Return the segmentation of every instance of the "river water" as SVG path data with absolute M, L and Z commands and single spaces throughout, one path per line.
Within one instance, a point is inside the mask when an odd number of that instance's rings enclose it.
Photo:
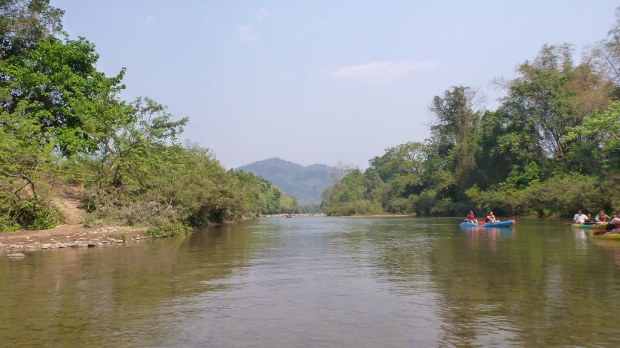
M 186 239 L 155 240 L 118 247 L 48 250 L 28 254 L 22 259 L 0 258 L 0 346 L 231 347 L 404 347 L 469 346 L 620 346 L 620 242 L 589 240 L 583 230 L 574 229 L 561 220 L 524 220 L 507 229 L 460 229 L 456 219 L 295 217 L 262 219 L 198 231 Z

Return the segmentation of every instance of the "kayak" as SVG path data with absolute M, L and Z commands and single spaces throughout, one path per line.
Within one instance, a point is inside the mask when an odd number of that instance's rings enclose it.
M 507 227 L 511 226 L 515 223 L 514 220 L 509 220 L 507 221 L 495 222 L 491 222 L 487 223 L 477 224 L 470 222 L 462 222 L 459 227 Z
M 601 231 L 606 229 L 606 223 L 596 224 L 589 224 L 585 223 L 587 224 L 571 224 L 572 227 L 586 229 L 591 229 L 597 231 Z
M 620 240 L 620 230 L 614 230 L 614 231 L 598 235 L 592 234 L 591 235 L 592 238 L 602 240 Z

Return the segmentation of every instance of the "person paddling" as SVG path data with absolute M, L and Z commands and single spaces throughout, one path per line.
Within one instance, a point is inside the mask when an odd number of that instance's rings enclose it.
M 576 213 L 573 219 L 575 224 L 584 224 L 588 219 L 587 215 L 584 214 L 582 210 L 579 210 L 577 214 Z
M 474 215 L 473 210 L 471 210 L 467 213 L 466 217 L 466 221 L 471 223 L 478 224 L 478 222 Z
M 485 223 L 494 222 L 498 222 L 498 221 L 494 215 L 495 214 L 491 211 L 489 211 L 489 212 L 485 219 Z
M 606 211 L 602 210 L 595 216 L 595 222 L 600 223 L 605 223 L 609 222 L 610 218 L 605 212 Z
M 614 214 L 613 214 L 606 227 L 606 231 L 612 231 L 620 229 L 620 211 L 619 211 Z

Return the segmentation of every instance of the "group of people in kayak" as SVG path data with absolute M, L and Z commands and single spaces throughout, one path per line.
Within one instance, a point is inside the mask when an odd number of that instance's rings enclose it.
M 478 224 L 478 221 L 475 216 L 472 210 L 469 210 L 464 221 L 470 222 L 471 223 Z M 485 223 L 494 222 L 501 222 L 494 215 L 492 211 L 489 211 L 486 217 L 485 218 Z
M 607 230 L 611 230 L 620 229 L 620 211 L 615 213 L 610 216 L 606 214 L 604 210 L 601 210 L 593 219 L 591 214 L 586 215 L 583 210 L 579 210 L 577 214 L 576 213 L 572 221 L 577 224 L 607 224 Z
M 606 229 L 609 231 L 616 230 L 620 230 L 620 211 L 615 213 L 610 216 L 606 214 L 604 210 L 601 210 L 593 219 L 591 214 L 586 215 L 583 210 L 579 210 L 575 215 L 573 219 L 574 223 L 579 224 L 605 224 L 607 225 Z M 465 221 L 475 224 L 478 224 L 478 221 L 475 216 L 473 210 L 469 210 L 464 220 Z M 494 222 L 499 222 L 499 220 L 495 217 L 493 212 L 489 211 L 484 221 L 485 223 Z

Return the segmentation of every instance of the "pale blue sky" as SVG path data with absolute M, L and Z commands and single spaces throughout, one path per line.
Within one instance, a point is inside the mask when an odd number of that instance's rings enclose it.
M 500 92 L 491 82 L 497 78 L 513 78 L 516 65 L 536 56 L 543 44 L 573 43 L 577 55 L 588 45 L 603 39 L 615 21 L 616 1 L 599 0 L 443 1 L 341 1 L 333 0 L 293 1 L 105 0 L 52 0 L 52 5 L 65 10 L 64 26 L 72 38 L 83 36 L 95 44 L 100 57 L 98 67 L 109 75 L 115 74 L 123 67 L 127 67 L 125 99 L 148 96 L 167 106 L 172 114 L 191 118 L 183 137 L 211 149 L 226 168 L 234 168 L 254 161 L 277 157 L 305 165 L 319 163 L 334 165 L 338 163 L 366 168 L 371 157 L 382 155 L 387 147 L 428 138 L 432 116 L 428 110 L 432 98 L 454 85 L 465 85 L 477 88 L 487 95 L 487 106 L 493 108 Z

